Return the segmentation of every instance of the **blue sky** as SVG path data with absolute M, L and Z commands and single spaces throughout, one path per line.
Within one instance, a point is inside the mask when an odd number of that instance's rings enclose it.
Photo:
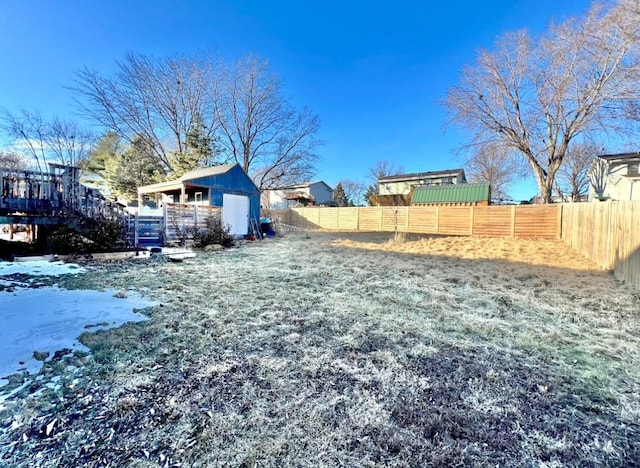
M 0 106 L 12 111 L 38 109 L 48 116 L 72 116 L 72 100 L 64 87 L 70 83 L 75 71 L 86 66 L 109 75 L 128 52 L 158 56 L 206 51 L 220 53 L 232 58 L 254 53 L 269 61 L 272 69 L 282 78 L 288 97 L 298 106 L 308 105 L 323 120 L 319 137 L 324 141 L 317 176 L 333 186 L 339 179 L 364 179 L 368 168 L 379 160 L 390 160 L 410 173 L 463 167 L 456 150 L 464 141 L 464 136 L 446 125 L 446 115 L 439 101 L 456 81 L 462 66 L 473 61 L 478 48 L 491 48 L 495 39 L 506 31 L 526 28 L 534 33 L 544 30 L 550 21 L 584 13 L 591 3 L 587 0 L 465 0 L 434 2 L 421 0 L 372 1 L 238 0 L 234 1 L 120 0 L 5 0 L 0 17 Z M 532 179 L 519 184 L 512 192 L 515 199 L 531 198 L 537 191 Z

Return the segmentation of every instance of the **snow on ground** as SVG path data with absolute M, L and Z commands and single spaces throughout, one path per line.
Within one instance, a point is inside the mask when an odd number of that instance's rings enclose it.
M 0 276 L 16 274 L 24 274 L 34 276 L 57 276 L 63 274 L 71 274 L 84 273 L 85 269 L 73 263 L 65 263 L 61 261 L 56 261 L 36 260 L 38 261 L 16 262 L 4 262 L 0 261 Z
M 64 348 L 87 350 L 77 339 L 80 334 L 88 330 L 96 330 L 116 327 L 126 322 L 143 320 L 147 317 L 133 310 L 154 305 L 151 301 L 133 293 L 117 293 L 113 290 L 102 291 L 84 290 L 65 290 L 54 286 L 31 289 L 18 288 L 11 292 L 0 291 L 0 388 L 8 383 L 6 377 L 14 373 L 26 371 L 30 374 L 37 373 L 43 363 L 34 358 L 34 352 L 49 353 L 47 360 L 51 358 L 55 352 Z M 0 262 L 0 277 L 17 273 L 32 275 L 54 275 L 85 272 L 78 265 L 55 262 L 33 261 L 35 262 Z

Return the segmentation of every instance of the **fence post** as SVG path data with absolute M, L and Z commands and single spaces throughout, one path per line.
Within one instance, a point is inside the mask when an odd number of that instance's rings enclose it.
M 436 206 L 436 217 L 435 228 L 436 234 L 439 234 L 440 232 L 439 228 L 440 214 L 440 206 Z
M 515 238 L 515 227 L 516 211 L 516 207 L 514 204 L 511 208 L 511 237 L 514 238 Z
M 474 230 L 474 222 L 475 210 L 475 206 L 471 205 L 470 208 L 470 236 L 473 236 Z
M 163 244 L 166 243 L 169 238 L 168 235 L 168 210 L 167 203 L 163 203 L 163 216 L 161 222 L 161 230 L 163 238 Z
M 558 227 L 557 231 L 557 235 L 556 237 L 558 240 L 562 239 L 562 226 L 563 212 L 563 208 L 564 204 L 558 204 L 557 222 Z
M 139 214 L 135 214 L 137 215 L 134 215 L 134 245 L 137 249 L 138 248 L 139 244 Z
M 407 208 L 405 223 L 405 232 L 409 233 L 409 218 L 411 210 L 411 208 L 409 205 Z

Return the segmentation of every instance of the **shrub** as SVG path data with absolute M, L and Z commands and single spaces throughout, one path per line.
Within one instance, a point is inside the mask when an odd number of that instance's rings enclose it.
M 126 228 L 118 221 L 104 217 L 98 218 L 83 217 L 79 219 L 68 219 L 66 223 L 55 228 L 47 235 L 47 250 L 54 253 L 65 254 L 74 254 L 90 252 L 107 251 L 126 245 Z
M 193 247 L 202 248 L 214 244 L 219 244 L 225 247 L 231 247 L 234 243 L 234 239 L 230 232 L 230 227 L 223 224 L 221 218 L 216 216 L 209 216 L 206 221 L 206 229 L 200 230 L 196 227 L 192 229 Z

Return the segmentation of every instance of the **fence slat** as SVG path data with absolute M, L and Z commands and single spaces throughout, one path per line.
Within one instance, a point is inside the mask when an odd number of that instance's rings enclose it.
M 426 234 L 528 238 L 561 240 L 603 269 L 614 270 L 616 277 L 640 289 L 640 201 L 610 201 L 601 203 L 576 203 L 541 205 L 505 206 L 429 206 L 334 208 L 317 207 L 299 208 L 278 211 L 279 219 L 287 219 L 292 225 L 308 229 L 323 229 L 368 232 L 404 232 Z

